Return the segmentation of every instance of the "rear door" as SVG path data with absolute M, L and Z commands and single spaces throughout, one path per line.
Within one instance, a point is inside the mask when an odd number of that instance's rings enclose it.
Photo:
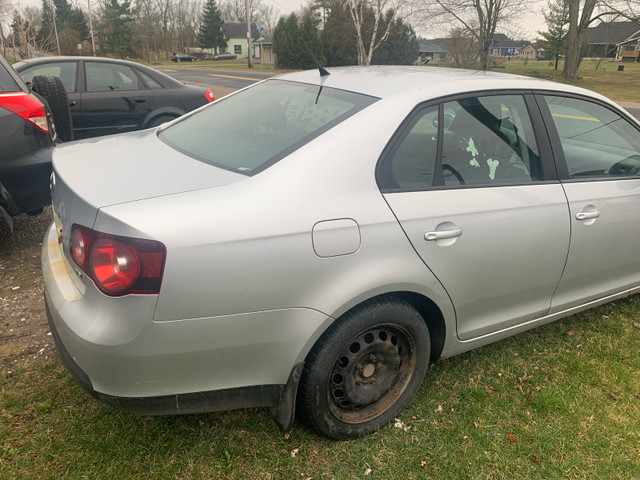
M 84 74 L 85 90 L 82 95 L 83 134 L 86 138 L 141 129 L 145 118 L 155 107 L 155 98 L 153 90 L 148 89 L 132 68 L 124 64 L 102 62 L 84 61 Z
M 531 110 L 539 123 L 540 117 L 530 96 L 527 101 L 521 94 L 459 98 L 417 111 L 384 156 L 377 171 L 379 186 L 418 255 L 439 279 L 450 296 L 456 311 L 458 337 L 467 340 L 526 322 L 544 315 L 549 310 L 552 295 L 561 277 L 569 245 L 569 222 L 566 198 L 559 182 L 552 180 L 554 170 L 548 142 L 541 145 L 534 133 Z
M 640 242 L 640 128 L 607 105 L 583 98 L 547 95 L 540 98 L 541 108 L 546 117 L 559 166 L 561 179 L 569 202 L 571 227 L 571 243 L 566 268 L 552 303 L 552 312 L 559 311 L 632 288 L 640 285 L 640 256 L 636 253 Z

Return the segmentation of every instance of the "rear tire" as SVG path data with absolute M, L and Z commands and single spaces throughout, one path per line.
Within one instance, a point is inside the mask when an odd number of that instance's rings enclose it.
M 32 86 L 32 90 L 46 100 L 53 119 L 56 134 L 59 139 L 63 141 L 69 141 L 73 140 L 73 126 L 67 93 L 63 83 L 58 77 L 51 75 L 41 75 L 33 77 L 31 82 Z
M 336 321 L 323 335 L 308 355 L 302 375 L 298 397 L 298 407 L 301 419 L 329 437 L 340 440 L 356 438 L 370 433 L 392 421 L 406 406 L 418 390 L 427 370 L 430 356 L 430 335 L 424 320 L 412 306 L 397 297 L 369 302 L 353 309 Z

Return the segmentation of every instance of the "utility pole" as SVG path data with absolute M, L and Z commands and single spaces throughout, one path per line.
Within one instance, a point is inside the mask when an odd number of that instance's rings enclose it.
M 94 33 L 92 23 L 92 18 L 91 1 L 87 0 L 88 4 L 89 16 L 89 21 L 91 40 L 92 47 L 92 51 L 94 58 L 96 55 L 95 42 L 94 37 Z
M 248 67 L 249 69 L 253 68 L 252 53 L 251 27 L 251 19 L 249 7 L 249 0 L 245 0 L 246 17 L 247 23 L 247 31 L 248 53 Z

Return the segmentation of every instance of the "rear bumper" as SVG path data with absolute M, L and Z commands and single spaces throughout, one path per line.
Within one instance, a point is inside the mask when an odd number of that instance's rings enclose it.
M 306 309 L 291 309 L 169 322 L 153 322 L 156 296 L 133 295 L 116 298 L 106 297 L 84 279 L 86 289 L 78 288 L 77 276 L 62 254 L 53 224 L 43 242 L 42 263 L 45 282 L 45 301 L 50 328 L 61 357 L 76 380 L 93 396 L 106 403 L 130 412 L 153 415 L 194 413 L 252 407 L 279 407 L 287 391 L 296 388 L 302 361 L 327 317 L 318 312 Z

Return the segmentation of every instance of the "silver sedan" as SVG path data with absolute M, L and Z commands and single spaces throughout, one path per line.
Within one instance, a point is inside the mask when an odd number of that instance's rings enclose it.
M 463 352 L 640 290 L 640 260 L 636 249 L 640 238 L 640 126 L 627 113 L 602 96 L 574 87 L 529 78 L 482 72 L 416 67 L 331 68 L 328 76 L 312 70 L 269 79 L 155 129 L 66 144 L 54 150 L 52 188 L 55 221 L 45 236 L 42 259 L 50 326 L 61 355 L 73 375 L 92 395 L 119 408 L 144 414 L 177 414 L 265 406 L 282 429 L 290 430 L 295 414 L 324 434 L 340 440 L 370 433 L 395 418 L 416 393 L 431 361 Z

